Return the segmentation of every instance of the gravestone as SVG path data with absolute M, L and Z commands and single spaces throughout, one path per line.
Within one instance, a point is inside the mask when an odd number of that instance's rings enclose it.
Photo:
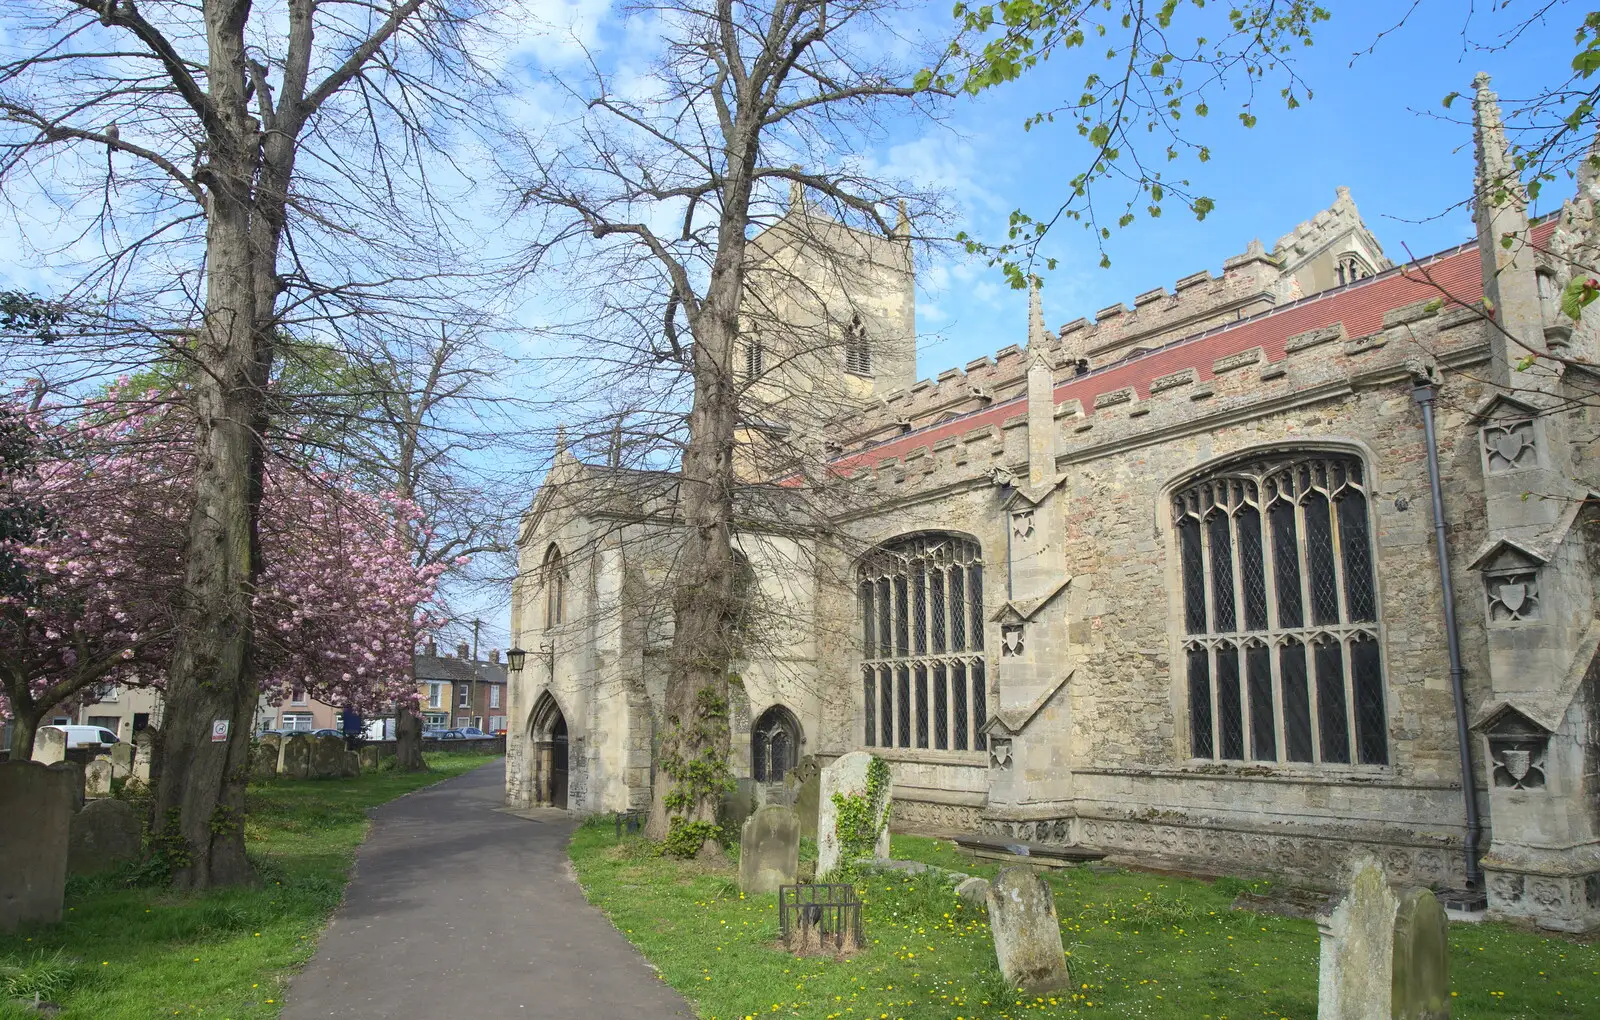
M 1391 1020 L 1392 977 L 1394 954 L 1394 926 L 1398 902 L 1388 883 L 1383 867 L 1368 856 L 1353 861 L 1348 892 L 1327 916 L 1318 918 L 1321 941 L 1318 1020 Z
M 66 760 L 67 742 L 66 732 L 58 727 L 40 727 L 36 732 L 31 760 L 47 765 Z
M 1072 987 L 1072 978 L 1065 959 L 1059 920 L 1050 888 L 1043 876 L 1026 864 L 1001 868 L 989 887 L 986 900 L 999 967 L 1009 986 L 1033 995 L 1045 995 Z
M 137 810 L 128 802 L 109 798 L 91 801 L 71 818 L 67 859 L 67 875 L 88 875 L 116 868 L 127 862 L 138 858 L 142 849 L 142 830 Z
M 111 796 L 113 768 L 111 760 L 108 756 L 99 756 L 84 767 L 85 785 L 85 796 L 90 799 L 104 798 Z
M 956 896 L 967 902 L 986 904 L 990 885 L 989 880 L 976 876 L 971 876 L 963 880 L 955 886 L 954 891 Z
M 361 772 L 361 760 L 357 751 L 345 750 L 343 754 L 341 775 L 345 778 L 358 778 Z
M 263 740 L 251 750 L 251 779 L 256 780 L 267 780 L 277 777 L 280 750 L 277 741 L 269 743 Z
M 72 800 L 72 809 L 75 813 L 84 806 L 86 784 L 85 765 L 71 760 L 64 760 L 47 766 L 52 772 L 67 777 L 64 781 L 71 792 Z
M 320 779 L 337 778 L 343 775 L 344 769 L 345 742 L 342 737 L 331 735 L 321 735 L 308 738 L 310 746 L 310 755 L 309 778 Z
M 259 746 L 270 750 L 275 759 L 281 750 L 281 745 L 284 738 L 281 734 L 275 733 L 267 733 L 261 735 L 258 739 Z
M 365 744 L 357 752 L 360 765 L 363 770 L 372 771 L 377 769 L 382 759 L 382 751 L 378 746 L 371 744 Z
M 154 727 L 148 727 L 135 733 L 133 738 L 134 752 L 132 771 L 134 778 L 147 785 L 151 782 L 152 776 L 153 759 L 158 732 Z
M 278 774 L 282 777 L 292 779 L 306 779 L 309 773 L 311 762 L 311 738 L 307 735 L 286 735 L 281 742 L 278 766 Z
M 1395 916 L 1391 1008 L 1392 1020 L 1449 1020 L 1449 1000 L 1447 919 L 1443 908 L 1431 891 L 1417 887 L 1402 896 Z
M 818 860 L 816 874 L 825 877 L 837 869 L 840 863 L 841 847 L 837 831 L 837 809 L 833 799 L 835 794 L 846 796 L 866 796 L 868 769 L 875 756 L 857 751 L 845 754 L 821 771 L 819 786 L 817 824 Z M 886 779 L 873 821 L 879 834 L 869 856 L 886 859 L 890 854 L 889 835 L 886 824 L 887 814 L 892 798 L 892 779 Z
M 798 870 L 799 820 L 794 811 L 786 807 L 771 805 L 757 809 L 742 825 L 739 866 L 740 890 L 747 895 L 775 894 L 781 885 L 795 885 Z
M 790 804 L 799 816 L 802 837 L 816 839 L 821 769 L 814 757 L 809 755 L 802 758 L 785 778 L 785 786 Z
M 734 788 L 724 792 L 719 805 L 718 817 L 719 824 L 729 831 L 741 828 L 747 819 L 751 817 L 758 805 L 758 784 L 751 778 L 739 778 L 734 781 Z
M 0 763 L 0 818 L 8 821 L 0 826 L 0 932 L 11 932 L 24 923 L 58 923 L 62 917 L 70 825 L 79 792 L 73 790 L 74 776 L 69 770 L 28 761 Z M 26 819 L 28 824 L 14 824 L 17 819 Z
M 125 779 L 132 775 L 132 769 L 134 753 L 133 745 L 127 741 L 122 741 L 112 745 L 109 755 L 113 765 L 113 772 L 115 776 L 120 776 Z

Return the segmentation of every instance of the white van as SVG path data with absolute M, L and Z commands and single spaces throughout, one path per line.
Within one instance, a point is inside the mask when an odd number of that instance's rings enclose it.
M 40 728 L 64 731 L 66 735 L 66 746 L 70 748 L 118 744 L 119 739 L 115 733 L 102 727 L 86 725 L 53 725 Z

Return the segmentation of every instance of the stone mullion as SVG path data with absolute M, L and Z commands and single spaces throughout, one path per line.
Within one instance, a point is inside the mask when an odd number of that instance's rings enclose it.
M 1301 639 L 1305 660 L 1307 691 L 1311 731 L 1312 759 L 1314 763 L 1321 765 L 1320 710 L 1320 687 L 1318 683 L 1312 631 L 1314 611 L 1311 592 L 1312 582 L 1306 540 L 1307 533 L 1303 491 L 1297 491 L 1295 495 L 1296 551 L 1300 569 L 1299 578 L 1302 594 L 1302 622 Z
M 1233 512 L 1237 506 L 1227 510 L 1230 541 L 1230 557 L 1232 567 L 1235 632 L 1239 637 L 1233 651 L 1238 663 L 1242 755 L 1246 761 L 1253 759 L 1252 709 L 1245 641 L 1243 637 L 1248 627 L 1245 599 L 1245 578 L 1242 566 L 1242 556 L 1237 514 Z
M 1262 555 L 1265 599 L 1267 606 L 1267 633 L 1264 638 L 1268 651 L 1276 742 L 1276 760 L 1280 763 L 1287 761 L 1287 734 L 1282 686 L 1281 651 L 1282 622 L 1277 599 L 1277 541 L 1273 533 L 1263 479 L 1257 488 L 1260 504 L 1258 508 L 1262 534 Z
M 1344 571 L 1342 520 L 1332 493 L 1330 480 L 1330 493 L 1328 497 L 1328 509 L 1335 579 L 1335 598 L 1338 608 L 1340 624 L 1341 664 L 1346 711 L 1347 743 L 1352 764 L 1357 763 L 1359 756 L 1356 734 L 1356 712 L 1350 639 L 1353 629 L 1347 604 Z M 1331 481 L 1332 472 L 1330 467 L 1329 477 Z
M 1219 687 L 1216 654 L 1216 610 L 1215 606 L 1210 531 L 1203 513 L 1198 513 L 1205 508 L 1201 499 L 1201 506 L 1197 508 L 1197 516 L 1204 591 L 1204 604 L 1207 612 L 1206 633 L 1214 638 L 1205 644 L 1208 660 L 1208 692 L 1211 704 L 1210 721 L 1212 732 L 1212 760 L 1221 760 L 1221 737 Z

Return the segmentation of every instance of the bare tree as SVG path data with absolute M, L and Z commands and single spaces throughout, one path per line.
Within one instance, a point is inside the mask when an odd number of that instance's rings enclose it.
M 80 266 L 79 300 L 92 293 L 134 333 L 191 357 L 196 368 L 189 393 L 198 463 L 195 509 L 184 545 L 186 576 L 162 737 L 165 759 L 154 808 L 177 855 L 176 884 L 204 888 L 248 879 L 241 822 L 249 726 L 255 704 L 250 597 L 261 564 L 257 534 L 271 374 L 284 325 L 310 318 L 332 320 L 401 296 L 415 302 L 441 274 L 409 257 L 420 231 L 442 237 L 434 181 L 418 170 L 447 134 L 444 123 L 475 124 L 484 76 L 470 52 L 484 9 L 473 0 L 405 0 L 381 9 L 354 2 L 295 0 L 263 9 L 243 0 L 203 0 L 199 3 L 57 0 L 47 4 L 8 2 L 0 12 L 11 58 L 0 67 L 0 178 L 9 202 L 51 201 L 65 208 L 81 229 L 77 235 L 35 239 L 53 258 Z M 447 258 L 446 244 L 436 238 L 429 249 Z
M 810 274 L 785 259 L 782 229 L 813 231 L 788 213 L 796 202 L 814 200 L 854 232 L 818 232 L 859 262 L 874 258 L 873 246 L 841 238 L 895 238 L 910 268 L 907 228 L 894 211 L 897 200 L 910 197 L 920 213 L 929 203 L 840 157 L 874 138 L 886 110 L 933 113 L 942 97 L 915 70 L 936 63 L 942 48 L 905 38 L 895 24 L 903 6 L 882 0 L 678 1 L 633 7 L 632 17 L 654 19 L 667 41 L 643 90 L 625 95 L 596 67 L 590 81 L 563 83 L 585 108 L 557 137 L 529 141 L 519 182 L 521 199 L 543 228 L 532 258 L 583 271 L 601 290 L 595 322 L 584 331 L 608 372 L 608 383 L 637 396 L 612 398 L 629 411 L 626 432 L 666 438 L 652 448 L 659 467 L 675 470 L 670 499 L 682 532 L 670 580 L 673 627 L 649 832 L 689 854 L 714 837 L 717 804 L 728 773 L 728 668 L 738 648 L 739 574 L 732 540 L 744 478 L 774 479 L 780 466 L 804 478 L 808 438 L 804 427 L 765 419 L 756 411 L 744 337 L 766 328 L 772 357 L 800 361 L 846 342 L 839 326 L 850 324 L 848 301 L 830 300 L 826 266 Z M 820 386 L 810 399 L 825 409 L 832 399 Z M 824 453 L 819 440 L 808 448 L 813 461 Z M 776 389 L 767 399 L 790 407 Z M 665 374 L 681 384 L 656 386 Z

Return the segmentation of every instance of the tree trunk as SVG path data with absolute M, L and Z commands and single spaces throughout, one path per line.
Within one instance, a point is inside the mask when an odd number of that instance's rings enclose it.
M 399 771 L 412 772 L 423 771 L 427 769 L 421 750 L 423 726 L 421 716 L 403 706 L 397 708 L 395 719 L 396 747 L 395 769 Z
M 701 837 L 689 834 L 681 842 L 673 838 L 674 825 L 703 834 L 711 851 L 717 850 L 713 834 L 722 795 L 729 781 L 728 671 L 732 650 L 730 622 L 737 614 L 732 536 L 733 453 L 738 393 L 732 371 L 732 354 L 737 333 L 744 278 L 744 234 L 750 194 L 748 167 L 736 158 L 729 161 L 747 173 L 731 172 L 725 190 L 718 256 L 704 300 L 692 315 L 695 393 L 688 421 L 689 436 L 679 477 L 686 534 L 673 587 L 674 628 L 660 754 L 647 833 L 654 840 L 668 839 L 671 852 L 690 854 Z
M 216 121 L 211 129 L 205 319 L 196 341 L 198 364 L 191 395 L 197 420 L 195 502 L 186 540 L 184 597 L 168 679 L 162 738 L 167 767 L 156 785 L 153 812 L 173 857 L 173 883 L 183 889 L 242 883 L 252 878 L 243 842 L 244 790 L 249 771 L 249 731 L 259 690 L 252 663 L 254 583 L 260 567 L 257 546 L 265 391 L 271 365 L 271 347 L 262 343 L 262 325 L 272 309 L 258 307 L 261 251 L 252 225 L 259 139 L 237 69 L 244 66 L 243 22 L 207 6 L 212 67 L 227 68 L 209 82 Z
M 11 707 L 13 715 L 11 723 L 10 746 L 10 761 L 17 762 L 31 759 L 36 735 L 44 711 L 43 707 L 30 704 L 20 704 L 13 699 Z

